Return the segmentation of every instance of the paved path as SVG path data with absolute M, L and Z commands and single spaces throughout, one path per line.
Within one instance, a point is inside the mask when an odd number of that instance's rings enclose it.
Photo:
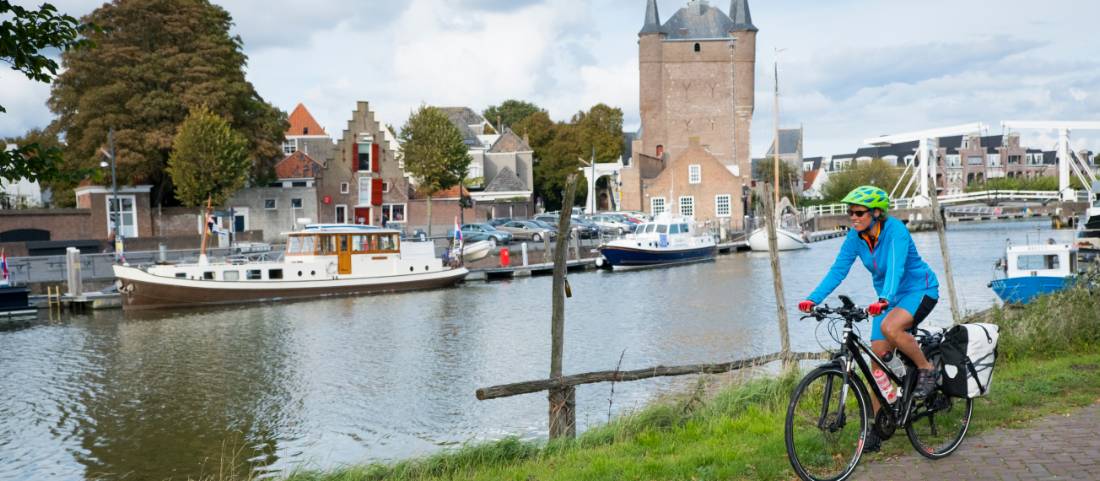
M 1028 427 L 1019 429 L 999 429 L 968 437 L 953 455 L 943 460 L 932 461 L 911 452 L 898 458 L 869 463 L 860 467 L 851 479 L 885 481 L 892 480 L 905 481 L 990 480 L 1005 481 L 1028 480 L 1100 480 L 1100 404 L 1095 404 L 1066 415 L 1052 415 L 1036 421 Z M 904 432 L 899 432 L 901 440 L 907 443 Z

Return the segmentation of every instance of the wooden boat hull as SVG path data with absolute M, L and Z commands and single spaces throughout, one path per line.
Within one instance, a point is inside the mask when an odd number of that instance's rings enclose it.
M 468 273 L 467 269 L 459 268 L 440 271 L 380 277 L 320 280 L 249 282 L 230 282 L 190 279 L 168 278 L 153 275 L 141 269 L 127 266 L 114 266 L 124 310 L 158 309 L 175 307 L 228 305 L 249 302 L 273 301 L 394 292 L 430 289 L 451 286 L 463 280 Z

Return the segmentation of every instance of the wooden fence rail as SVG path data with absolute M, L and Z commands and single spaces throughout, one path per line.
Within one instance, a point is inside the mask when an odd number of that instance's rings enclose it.
M 478 401 L 573 387 L 578 385 L 605 382 L 633 381 L 657 377 L 676 376 L 695 374 L 717 374 L 756 366 L 785 359 L 780 352 L 745 359 L 719 363 L 672 366 L 662 366 L 626 371 L 599 371 L 578 374 L 551 379 L 528 381 L 486 387 L 475 390 Z M 828 359 L 832 354 L 827 352 L 821 353 L 799 352 L 790 354 L 789 361 Z

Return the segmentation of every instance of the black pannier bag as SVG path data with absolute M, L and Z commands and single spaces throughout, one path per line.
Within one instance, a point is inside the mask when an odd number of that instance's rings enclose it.
M 947 395 L 964 398 L 974 398 L 988 394 L 996 357 L 996 350 L 999 334 L 997 325 L 986 323 L 959 324 L 947 330 L 939 347 L 943 363 L 941 370 L 941 388 Z

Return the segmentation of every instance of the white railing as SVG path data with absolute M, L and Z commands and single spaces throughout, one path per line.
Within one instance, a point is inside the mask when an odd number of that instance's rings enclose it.
M 1051 191 L 997 190 L 944 195 L 938 197 L 940 204 L 958 204 L 962 203 L 1011 200 L 1028 201 L 1055 201 L 1060 200 L 1059 192 Z M 847 204 L 838 203 L 808 206 L 801 209 L 803 219 L 811 219 L 817 216 L 834 215 L 844 215 L 847 211 Z M 893 200 L 892 209 L 903 209 L 912 208 L 914 199 L 904 198 Z

